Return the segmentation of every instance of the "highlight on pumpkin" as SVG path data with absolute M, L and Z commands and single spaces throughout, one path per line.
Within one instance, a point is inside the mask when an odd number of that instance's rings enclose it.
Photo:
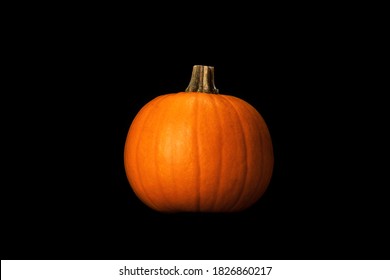
M 219 94 L 214 84 L 214 68 L 210 66 L 194 65 L 189 85 L 184 92 L 170 93 L 159 96 L 147 103 L 137 114 L 130 126 L 124 148 L 124 159 L 125 171 L 130 185 L 137 197 L 152 209 L 163 212 L 232 212 L 241 211 L 251 206 L 261 198 L 270 183 L 274 162 L 273 148 L 270 133 L 264 120 L 258 111 L 246 101 L 230 95 Z

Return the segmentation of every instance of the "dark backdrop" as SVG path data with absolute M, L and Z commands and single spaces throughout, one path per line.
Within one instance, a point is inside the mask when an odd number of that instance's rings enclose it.
M 11 177 L 2 184 L 2 258 L 23 259 L 193 259 L 368 259 L 383 258 L 387 248 L 385 221 L 388 216 L 388 202 L 384 190 L 389 187 L 380 178 L 387 166 L 378 162 L 383 110 L 367 73 L 361 75 L 368 58 L 360 56 L 360 29 L 328 25 L 329 21 L 301 20 L 297 19 L 265 21 L 252 18 L 238 27 L 231 21 L 218 22 L 204 21 L 182 30 L 174 20 L 162 28 L 157 24 L 145 25 L 141 22 L 129 22 L 127 17 L 96 21 L 79 17 L 76 23 L 68 18 L 57 21 L 53 24 L 37 19 L 32 25 L 24 24 L 11 47 L 14 60 L 9 69 L 11 110 L 4 116 L 7 160 L 4 175 Z M 274 143 L 275 169 L 269 189 L 256 205 L 243 212 L 232 214 L 160 214 L 146 207 L 136 198 L 126 179 L 123 163 L 123 150 L 127 131 L 137 112 L 150 100 L 162 94 L 183 91 L 189 83 L 192 67 L 197 64 L 215 66 L 215 82 L 221 93 L 230 94 L 246 100 L 260 112 L 267 123 Z

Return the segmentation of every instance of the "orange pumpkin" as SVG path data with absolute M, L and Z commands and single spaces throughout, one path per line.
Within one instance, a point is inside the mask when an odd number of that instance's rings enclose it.
M 160 96 L 152 100 L 141 109 L 133 121 L 128 132 L 124 152 L 125 171 L 130 184 L 136 195 L 148 206 L 158 211 L 167 212 L 231 212 L 243 210 L 255 203 L 264 193 L 270 182 L 274 162 L 272 142 L 266 123 L 255 108 L 243 100 L 233 96 L 219 94 L 214 85 L 214 68 L 209 66 L 194 65 L 191 82 L 185 92 L 173 93 Z

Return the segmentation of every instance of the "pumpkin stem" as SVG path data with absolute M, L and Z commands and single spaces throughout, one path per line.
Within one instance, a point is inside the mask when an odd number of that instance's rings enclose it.
M 196 65 L 193 68 L 191 79 L 189 84 L 185 91 L 186 92 L 192 92 L 213 93 L 218 93 L 218 89 L 215 87 L 214 80 L 214 67 L 210 66 Z

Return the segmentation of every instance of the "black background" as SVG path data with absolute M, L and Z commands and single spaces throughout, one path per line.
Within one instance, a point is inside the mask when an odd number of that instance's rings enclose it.
M 316 14 L 304 18 L 279 16 L 262 19 L 254 15 L 240 20 L 223 13 L 218 20 L 207 17 L 195 20 L 165 17 L 164 21 L 132 20 L 130 16 L 94 15 L 86 11 L 57 19 L 57 14 L 23 23 L 12 37 L 9 54 L 12 61 L 7 76 L 12 86 L 7 96 L 11 110 L 5 115 L 6 164 L 5 175 L 11 177 L 2 184 L 2 259 L 310 259 L 372 259 L 385 258 L 389 243 L 385 238 L 388 233 L 385 224 L 388 217 L 388 202 L 384 192 L 388 186 L 379 177 L 387 170 L 376 159 L 382 155 L 379 143 L 383 110 L 366 67 L 374 52 L 362 56 L 362 25 L 354 26 L 338 17 L 337 24 L 325 16 L 318 20 Z M 188 84 L 193 66 L 197 64 L 215 66 L 215 84 L 222 94 L 230 94 L 246 100 L 259 111 L 267 123 L 274 143 L 275 169 L 269 189 L 256 205 L 241 213 L 227 214 L 162 214 L 149 209 L 136 198 L 126 179 L 123 163 L 123 150 L 127 132 L 132 120 L 143 105 L 161 94 L 183 91 Z

